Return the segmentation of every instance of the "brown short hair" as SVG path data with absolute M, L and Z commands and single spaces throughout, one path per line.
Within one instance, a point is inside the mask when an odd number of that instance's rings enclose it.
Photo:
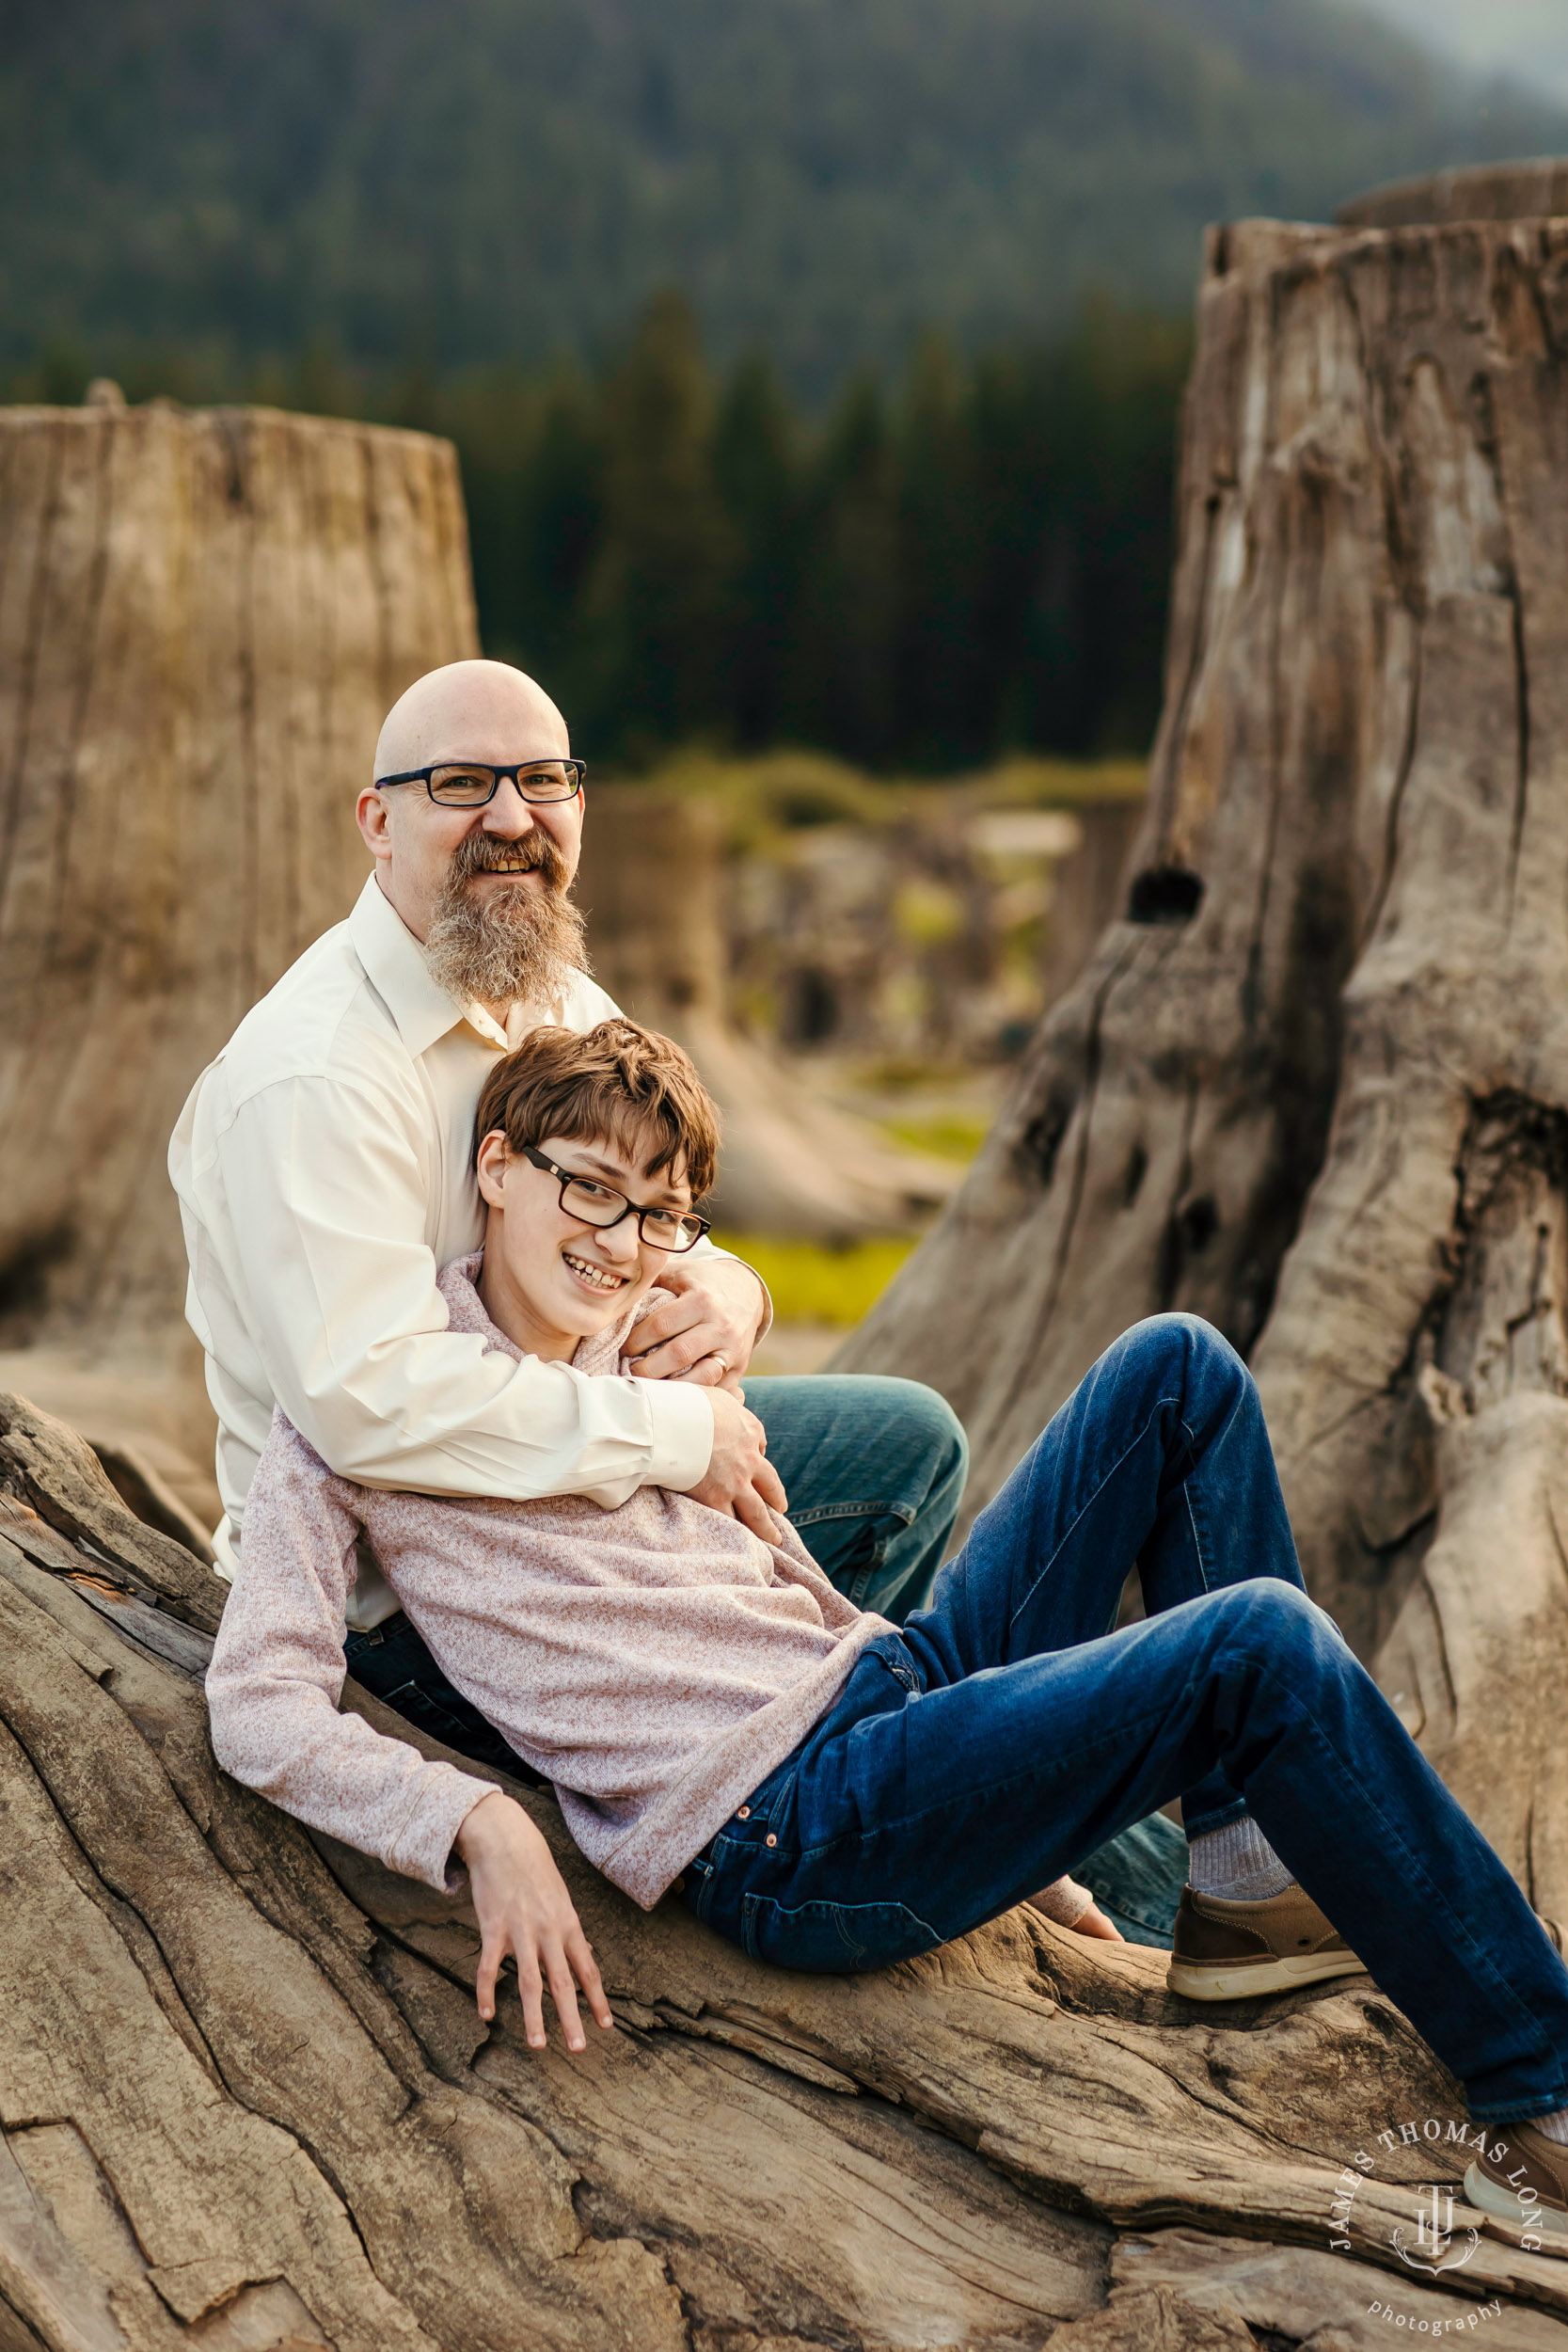
M 649 1175 L 672 1168 L 682 1156 L 694 1200 L 707 1192 L 716 1175 L 719 1136 L 717 1110 L 688 1055 L 672 1039 L 615 1017 L 581 1035 L 560 1027 L 539 1027 L 495 1068 L 482 1093 L 477 1112 L 474 1149 L 493 1131 L 502 1131 L 515 1152 L 552 1136 L 587 1141 L 612 1140 L 636 1152 L 651 1142 L 655 1149 L 643 1164 Z

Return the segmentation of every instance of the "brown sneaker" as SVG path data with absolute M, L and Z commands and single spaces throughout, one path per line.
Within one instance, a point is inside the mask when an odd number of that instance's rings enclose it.
M 1174 1930 L 1174 1947 L 1167 1971 L 1167 1988 L 1188 1998 L 1206 2001 L 1230 2000 L 1291 1990 L 1324 1979 L 1365 1971 L 1362 1963 L 1306 1891 L 1294 1882 L 1280 1893 L 1263 1900 L 1235 1900 L 1196 1892 L 1190 1884 L 1183 1888 Z
M 1522 2250 L 1568 2259 L 1568 2146 L 1553 2140 L 1528 2120 L 1486 2126 L 1491 2137 L 1481 2153 L 1471 2160 L 1465 2176 L 1463 2193 L 1466 2201 L 1483 2215 L 1487 2231 Z

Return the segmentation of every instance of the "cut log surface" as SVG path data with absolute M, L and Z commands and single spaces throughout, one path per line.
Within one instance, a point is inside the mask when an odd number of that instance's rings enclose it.
M 1568 2266 L 1481 2238 L 1470 2259 L 1434 2281 L 1401 2265 L 1419 2182 L 1460 2178 L 1458 2090 L 1376 1988 L 1342 1985 L 1197 2015 L 1164 1991 L 1162 1954 L 1085 1944 L 1025 1907 L 922 1961 L 862 1979 L 799 1976 L 756 1964 L 695 1924 L 676 1899 L 642 1915 L 581 1863 L 549 1799 L 517 1788 L 559 1854 L 619 2021 L 580 2058 L 527 2049 L 513 1992 L 486 2028 L 472 2001 L 478 1940 L 471 1911 L 293 1823 L 215 1769 L 199 1683 L 222 1590 L 200 1562 L 128 1530 L 124 1506 L 74 1433 L 8 1398 L 0 1452 L 0 2345 L 100 2352 L 298 2347 L 786 2352 L 798 2347 L 1240 2347 L 1312 2340 L 1323 2352 L 1386 2342 L 1381 2308 L 1462 2328 L 1492 2302 L 1484 2342 L 1527 2352 L 1568 2346 Z M 434 1756 L 445 1754 L 349 1685 L 344 1702 Z
M 1448 181 L 1348 209 L 1411 225 L 1320 229 L 1253 221 L 1212 235 L 1180 457 L 1180 532 L 1164 707 L 1129 901 L 1080 983 L 1041 1025 L 1015 1097 L 946 1217 L 837 1362 L 931 1379 L 967 1421 L 977 1464 L 967 1508 L 982 1503 L 1104 1346 L 1139 1317 L 1172 1309 L 1207 1316 L 1250 1359 L 1259 1382 L 1307 1581 L 1541 1913 L 1568 1919 L 1568 220 L 1495 216 L 1568 196 L 1562 165 L 1498 174 L 1464 202 Z

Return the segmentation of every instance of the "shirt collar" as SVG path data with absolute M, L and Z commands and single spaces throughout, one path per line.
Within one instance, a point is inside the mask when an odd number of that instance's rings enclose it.
M 484 1041 L 504 1052 L 537 1023 L 521 1006 L 511 1009 L 506 1031 L 477 1002 L 463 1006 L 434 979 L 420 945 L 371 874 L 349 915 L 350 940 L 362 967 L 388 1008 L 405 1047 L 418 1058 L 458 1024 L 465 1021 Z

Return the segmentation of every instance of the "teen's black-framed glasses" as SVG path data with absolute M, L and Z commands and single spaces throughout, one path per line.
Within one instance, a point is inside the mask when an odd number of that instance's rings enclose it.
M 629 1215 L 637 1217 L 641 1240 L 651 1247 L 677 1253 L 690 1249 L 711 1229 L 710 1221 L 693 1213 L 655 1206 L 639 1207 L 615 1189 L 595 1179 L 560 1167 L 532 1145 L 523 1147 L 522 1157 L 559 1180 L 561 1205 L 565 1212 L 600 1230 L 609 1230 Z
M 586 763 L 577 758 L 497 767 L 478 762 L 445 762 L 375 779 L 375 788 L 422 782 L 431 800 L 443 806 L 476 807 L 487 804 L 502 782 L 512 780 L 524 802 L 544 804 L 572 801 L 580 790 L 586 771 Z

